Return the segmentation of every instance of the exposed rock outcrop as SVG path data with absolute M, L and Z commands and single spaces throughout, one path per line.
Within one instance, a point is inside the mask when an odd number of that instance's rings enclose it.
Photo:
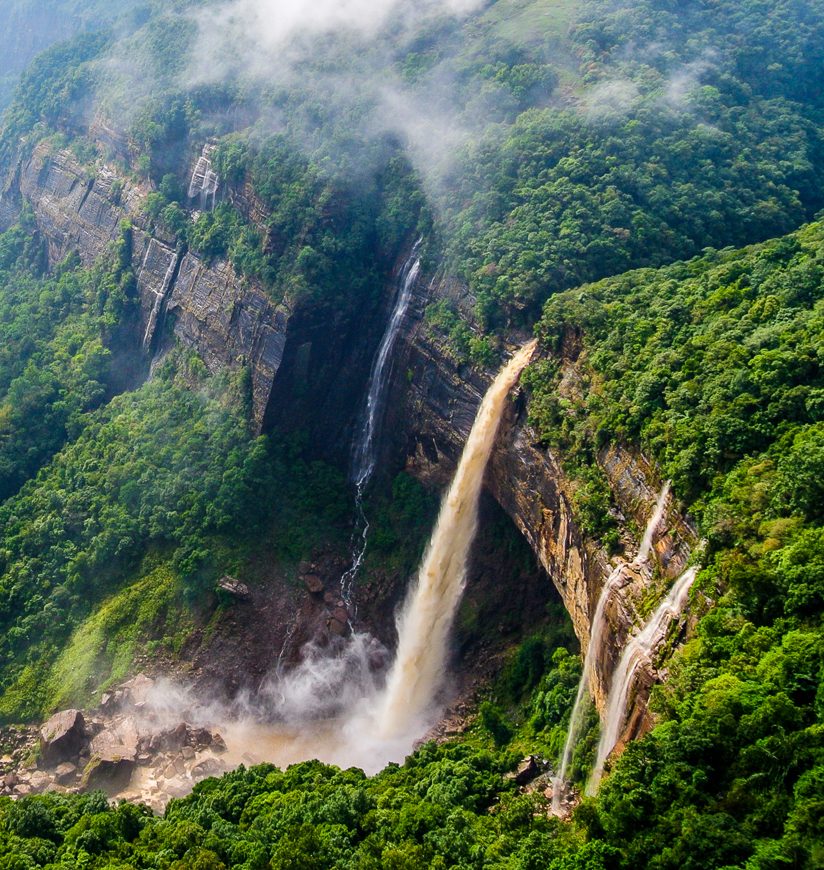
M 208 716 L 208 708 L 191 708 L 180 702 L 187 697 L 169 693 L 169 686 L 159 686 L 151 678 L 139 674 L 107 695 L 98 709 L 83 713 L 77 710 L 66 710 L 54 715 L 39 731 L 3 732 L 0 737 L 6 746 L 12 738 L 20 747 L 15 753 L 0 759 L 0 794 L 16 798 L 43 792 L 72 792 L 101 789 L 111 796 L 129 795 L 161 810 L 170 796 L 184 795 L 199 779 L 225 771 L 229 765 L 222 759 L 228 748 L 220 733 L 202 725 L 192 724 L 191 716 Z M 34 758 L 35 735 L 39 740 L 41 751 L 39 760 Z
M 67 761 L 77 756 L 84 744 L 86 739 L 85 721 L 82 713 L 78 710 L 65 710 L 55 714 L 40 728 L 40 748 L 41 756 L 47 764 L 56 764 Z
M 260 427 L 284 353 L 292 310 L 288 302 L 275 304 L 260 285 L 237 276 L 229 263 L 220 260 L 209 265 L 193 253 L 184 253 L 157 227 L 150 228 L 142 207 L 149 190 L 144 184 L 123 178 L 107 165 L 82 166 L 70 151 L 53 149 L 44 142 L 13 172 L 0 201 L 0 227 L 5 228 L 16 218 L 23 201 L 31 202 L 39 228 L 48 242 L 49 259 L 54 264 L 76 250 L 85 264 L 91 265 L 121 233 L 124 219 L 132 224 L 132 255 L 140 302 L 139 338 L 148 358 L 163 344 L 166 323 L 182 345 L 196 349 L 211 372 L 248 366 L 251 376 L 253 417 Z

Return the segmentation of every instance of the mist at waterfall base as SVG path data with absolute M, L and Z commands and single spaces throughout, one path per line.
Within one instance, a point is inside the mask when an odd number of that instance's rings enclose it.
M 537 346 L 534 341 L 522 347 L 501 370 L 484 397 L 447 494 L 415 582 L 411 586 L 398 619 L 398 646 L 393 663 L 386 648 L 367 633 L 355 632 L 348 638 L 336 638 L 330 646 L 305 645 L 300 663 L 286 673 L 277 667 L 256 693 L 245 693 L 229 704 L 209 702 L 172 683 L 158 685 L 147 703 L 168 722 L 183 718 L 193 724 L 219 730 L 229 750 L 224 760 L 231 765 L 270 762 L 282 767 L 303 760 L 316 759 L 343 767 L 355 766 L 374 774 L 391 762 L 401 762 L 439 718 L 448 660 L 450 632 L 464 588 L 467 562 L 477 526 L 479 500 L 485 471 L 509 394 Z

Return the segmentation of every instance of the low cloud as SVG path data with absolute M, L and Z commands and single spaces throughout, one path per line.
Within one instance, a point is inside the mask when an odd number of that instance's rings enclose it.
M 586 92 L 581 99 L 581 107 L 586 117 L 591 120 L 599 120 L 626 114 L 633 108 L 640 98 L 640 92 L 638 86 L 632 81 L 628 79 L 614 79 L 599 83 Z
M 481 6 L 483 0 L 420 0 L 416 4 L 406 0 L 316 0 L 310 3 L 299 0 L 231 0 L 196 13 L 200 36 L 191 75 L 197 81 L 220 81 L 230 74 L 250 76 L 257 78 L 280 77 L 294 70 L 311 48 L 309 41 L 318 37 L 365 40 L 376 43 L 390 25 L 395 33 L 418 28 L 428 20 L 442 16 L 465 16 Z

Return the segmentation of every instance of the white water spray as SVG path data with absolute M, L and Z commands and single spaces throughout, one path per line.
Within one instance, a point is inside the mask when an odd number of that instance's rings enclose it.
M 466 444 L 453 481 L 443 502 L 438 520 L 417 578 L 398 619 L 398 649 L 383 695 L 378 699 L 377 722 L 379 735 L 386 739 L 405 733 L 420 726 L 430 712 L 442 683 L 450 630 L 464 587 L 467 557 L 476 531 L 479 499 L 485 470 L 492 450 L 507 397 L 537 347 L 534 341 L 522 347 L 501 371 L 485 395 Z
M 421 263 L 419 252 L 423 240 L 419 239 L 414 246 L 399 275 L 399 289 L 390 319 L 373 364 L 360 428 L 354 444 L 351 476 L 356 488 L 355 505 L 356 531 L 354 535 L 351 566 L 341 578 L 341 595 L 350 611 L 352 606 L 352 588 L 365 556 L 370 526 L 363 509 L 363 493 L 375 469 L 376 461 L 375 444 L 383 418 L 391 370 L 391 356 L 406 315 L 415 285 L 420 273 Z
M 628 640 L 612 678 L 606 715 L 602 727 L 597 756 L 587 787 L 587 793 L 591 795 L 596 793 L 602 777 L 605 763 L 616 744 L 625 721 L 629 694 L 639 668 L 645 664 L 651 665 L 653 656 L 665 639 L 671 623 L 679 617 L 685 606 L 690 589 L 699 569 L 692 566 L 680 576 L 641 632 Z
M 657 500 L 655 509 L 648 523 L 638 552 L 633 563 L 635 565 L 641 565 L 647 562 L 652 548 L 653 539 L 663 518 L 666 509 L 666 505 L 670 490 L 670 483 L 668 480 L 663 486 L 660 492 Z

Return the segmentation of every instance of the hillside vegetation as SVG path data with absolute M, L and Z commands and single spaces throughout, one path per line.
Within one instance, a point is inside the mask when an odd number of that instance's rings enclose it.
M 390 20 L 380 41 L 355 33 L 313 36 L 294 76 L 264 75 L 229 56 L 220 82 L 185 75 L 200 46 L 193 17 L 178 13 L 211 5 L 183 1 L 112 12 L 116 27 L 87 29 L 41 54 L 22 76 L 0 132 L 0 165 L 10 177 L 38 142 L 71 149 L 93 177 L 102 162 L 149 191 L 142 206 L 146 227 L 208 262 L 227 259 L 241 280 L 328 316 L 375 310 L 392 262 L 423 234 L 425 271 L 456 278 L 426 311 L 426 322 L 459 363 L 494 370 L 504 345 L 536 333 L 541 357 L 524 374 L 527 413 L 537 441 L 557 455 L 572 484 L 574 516 L 585 531 L 614 553 L 621 545 L 618 520 L 600 458 L 611 443 L 642 451 L 653 460 L 703 537 L 688 640 L 667 663 L 668 680 L 651 694 L 656 726 L 612 764 L 598 797 L 585 799 L 567 823 L 552 818 L 543 792 L 523 793 L 506 774 L 529 752 L 558 756 L 580 672 L 566 617 L 551 609 L 544 629 L 519 643 L 465 735 L 440 746 L 429 744 L 372 778 L 309 761 L 282 772 L 267 764 L 203 782 L 159 818 L 134 804 L 109 805 L 101 794 L 0 798 L 0 868 L 507 868 L 511 870 L 810 868 L 824 865 L 824 222 L 824 11 L 816 0 L 585 2 L 497 0 L 464 19 L 430 13 Z M 88 703 L 127 674 L 145 644 L 176 661 L 222 574 L 250 564 L 261 550 L 288 567 L 323 547 L 344 548 L 350 535 L 352 494 L 343 469 L 322 461 L 305 431 L 255 433 L 251 426 L 248 370 L 212 375 L 195 352 L 176 347 L 149 373 L 135 336 L 137 305 L 128 221 L 105 256 L 86 269 L 74 255 L 50 268 L 34 215 L 24 202 L 18 223 L 0 235 L 0 724 L 38 720 L 59 705 Z M 377 479 L 366 504 L 374 525 L 365 571 L 411 570 L 435 500 L 408 477 Z M 214 209 L 195 209 L 186 194 L 190 165 L 208 139 L 222 186 Z M 572 771 L 580 782 L 598 729 L 593 717 Z M 123 141 L 96 136 L 90 119 L 119 127 Z

